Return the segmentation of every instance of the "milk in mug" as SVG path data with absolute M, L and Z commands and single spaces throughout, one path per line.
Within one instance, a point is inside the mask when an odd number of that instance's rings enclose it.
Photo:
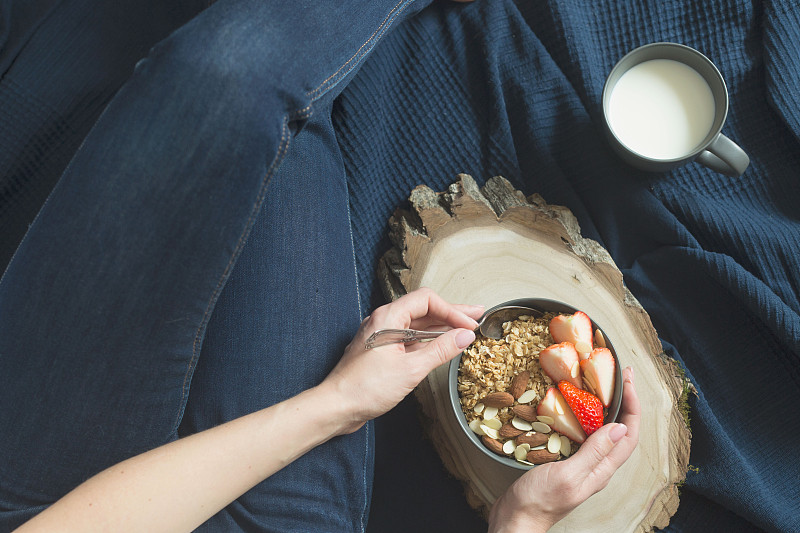
M 694 151 L 705 139 L 713 125 L 715 117 L 715 104 L 712 92 L 708 84 L 700 74 L 690 67 L 677 61 L 666 59 L 655 59 L 643 62 L 633 67 L 620 77 L 613 89 L 608 105 L 608 118 L 611 128 L 618 139 L 631 150 L 645 157 L 665 160 L 682 158 Z

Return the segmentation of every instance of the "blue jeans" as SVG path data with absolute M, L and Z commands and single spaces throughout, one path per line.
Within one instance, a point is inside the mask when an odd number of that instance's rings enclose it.
M 389 2 L 362 1 L 338 8 L 314 2 L 219 1 L 159 43 L 109 104 L 66 169 L 19 246 L 0 283 L 0 530 L 10 529 L 36 514 L 93 474 L 128 457 L 284 399 L 319 382 L 333 366 L 361 320 L 343 165 L 330 121 L 331 102 L 386 31 L 411 12 L 411 1 Z M 370 424 L 359 432 L 328 442 L 253 489 L 205 524 L 206 530 L 363 531 L 371 487 L 372 439 Z

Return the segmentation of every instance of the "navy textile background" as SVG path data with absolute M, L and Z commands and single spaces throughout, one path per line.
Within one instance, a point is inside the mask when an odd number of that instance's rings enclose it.
M 500 173 L 526 194 L 540 193 L 547 202 L 568 206 L 578 218 L 584 234 L 606 247 L 624 274 L 627 285 L 649 313 L 668 353 L 683 363 L 699 394 L 691 403 L 693 440 L 690 462 L 698 471 L 689 473 L 678 512 L 669 531 L 800 531 L 800 464 L 794 451 L 800 431 L 800 210 L 800 9 L 796 5 L 737 0 L 620 2 L 612 0 L 587 3 L 577 1 L 519 2 L 492 0 L 462 7 L 437 3 L 384 39 L 341 97 L 334 114 L 350 182 L 352 213 L 363 298 L 375 306 L 383 301 L 373 275 L 377 258 L 387 249 L 386 220 L 421 182 L 442 191 L 461 171 L 481 181 Z M 616 61 L 633 48 L 654 41 L 675 41 L 694 47 L 714 61 L 727 81 L 732 105 L 724 132 L 748 152 L 752 163 L 742 178 L 727 178 L 695 164 L 664 174 L 647 174 L 631 169 L 614 156 L 602 136 L 601 95 L 604 79 Z M 377 422 L 377 463 L 371 529 L 375 531 L 480 531 L 486 526 L 463 517 L 465 504 L 442 499 L 459 488 L 450 480 L 435 481 L 442 475 L 427 443 L 399 428 L 415 422 L 414 406 L 408 402 Z
M 376 260 L 389 247 L 385 222 L 418 183 L 441 191 L 462 171 L 481 181 L 502 174 L 526 194 L 540 193 L 548 203 L 566 205 L 578 218 L 584 234 L 605 246 L 623 273 L 627 285 L 649 313 L 668 353 L 683 363 L 699 394 L 692 401 L 692 466 L 670 531 L 800 531 L 800 465 L 795 448 L 800 432 L 800 138 L 800 8 L 796 1 L 696 0 L 479 0 L 467 5 L 438 1 L 384 37 L 336 103 L 334 119 L 349 179 L 352 219 L 364 308 L 383 303 L 374 279 Z M 136 3 L 30 0 L 30 10 L 9 18 L 10 1 L 0 2 L 0 122 L 13 125 L 0 132 L 0 171 L 9 178 L 0 183 L 0 271 L 50 189 L 102 109 L 148 48 L 207 4 L 206 0 Z M 633 47 L 656 41 L 675 41 L 697 48 L 717 64 L 728 84 L 732 104 L 724 132 L 746 150 L 753 162 L 742 178 L 730 179 L 693 164 L 662 175 L 633 171 L 613 155 L 602 137 L 600 99 L 604 79 L 615 62 Z M 413 398 L 378 420 L 376 479 L 369 530 L 374 532 L 485 531 L 486 524 L 466 506 L 459 483 L 447 476 L 431 445 L 421 436 Z

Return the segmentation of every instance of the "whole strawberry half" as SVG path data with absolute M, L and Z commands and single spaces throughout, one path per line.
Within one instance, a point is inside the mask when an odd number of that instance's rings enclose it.
M 552 345 L 540 351 L 539 356 L 539 363 L 543 371 L 556 383 L 562 380 L 567 380 L 577 387 L 583 388 L 582 380 L 580 371 L 579 356 L 573 344 L 569 342 L 564 342 Z
M 537 414 L 550 417 L 554 421 L 550 425 L 552 429 L 561 434 L 566 436 L 571 440 L 577 443 L 583 443 L 586 438 L 586 434 L 582 427 L 580 422 L 559 390 L 554 387 L 550 387 L 546 392 L 545 396 L 537 407 Z
M 585 390 L 576 387 L 567 381 L 559 381 L 558 387 L 569 406 L 587 435 L 591 435 L 595 431 L 603 425 L 603 406 L 599 398 Z
M 616 365 L 612 354 L 610 350 L 606 348 L 595 348 L 590 354 L 588 358 L 580 361 L 580 367 L 582 371 L 585 388 L 597 396 L 606 408 L 610 405 L 614 393 L 615 385 L 615 371 Z
M 590 318 L 584 313 L 580 311 L 576 311 L 573 315 L 558 315 L 551 319 L 549 326 L 550 333 L 556 343 L 570 342 L 574 345 L 581 359 L 585 359 L 592 350 L 594 337 L 592 324 Z

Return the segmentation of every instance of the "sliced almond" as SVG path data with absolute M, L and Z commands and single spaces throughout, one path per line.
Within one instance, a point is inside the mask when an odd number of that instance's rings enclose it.
M 502 447 L 502 451 L 506 454 L 510 455 L 514 453 L 516 448 L 513 441 L 511 440 L 507 440 L 509 441 L 504 442 Z
M 484 409 L 482 414 L 484 420 L 494 419 L 497 415 L 499 411 L 500 410 L 496 407 L 489 406 Z
M 596 395 L 596 386 L 595 381 L 590 374 L 586 374 L 583 379 L 583 383 L 586 389 L 590 392 Z
M 523 448 L 526 452 L 530 451 L 531 447 L 528 443 L 522 443 L 517 445 L 518 448 Z
M 527 454 L 529 450 L 526 449 L 524 445 L 518 445 L 514 450 L 514 455 L 515 459 L 519 461 L 524 460 L 527 458 Z
M 535 390 L 527 390 L 519 397 L 517 401 L 521 404 L 527 404 L 531 402 L 536 399 L 537 395 Z
M 499 431 L 503 425 L 501 421 L 497 418 L 494 418 L 486 420 L 483 421 L 483 425 Z
M 481 431 L 482 430 L 485 436 L 487 436 L 493 439 L 497 439 L 499 438 L 499 434 L 497 430 L 483 424 L 479 426 Z
M 479 427 L 482 425 L 482 421 L 479 419 L 473 419 L 469 424 L 470 429 L 475 433 L 480 436 L 485 434 L 481 428 Z
M 594 336 L 595 340 L 595 344 L 599 347 L 607 348 L 605 347 L 607 347 L 604 335 L 600 329 L 597 329 Z
M 551 453 L 556 454 L 560 453 L 561 445 L 561 440 L 560 435 L 554 432 L 550 436 L 547 445 L 547 450 Z
M 587 354 L 591 352 L 592 350 L 591 344 L 588 343 L 583 341 L 578 341 L 576 342 L 575 343 L 575 348 L 579 353 L 583 353 Z
M 532 427 L 531 423 L 519 417 L 514 417 L 512 420 L 512 426 L 523 431 L 531 431 Z
M 532 451 L 543 450 L 545 450 L 547 447 L 546 443 L 541 445 L 535 446 L 531 448 Z
M 537 432 L 540 433 L 550 433 L 552 430 L 550 426 L 544 423 L 539 421 L 536 421 L 532 423 L 532 430 Z
M 552 417 L 545 415 L 540 415 L 538 416 L 537 417 L 537 421 L 541 422 L 548 425 L 552 425 L 555 421 Z
M 473 407 L 473 411 L 477 414 L 481 414 L 483 411 L 485 407 L 486 406 L 482 403 L 478 403 Z
M 560 450 L 561 455 L 565 457 L 569 457 L 571 453 L 571 440 L 567 437 L 562 435 L 560 438 L 561 443 Z
M 571 377 L 573 378 L 577 378 L 580 374 L 580 365 L 578 361 L 575 361 L 572 366 L 570 372 Z

